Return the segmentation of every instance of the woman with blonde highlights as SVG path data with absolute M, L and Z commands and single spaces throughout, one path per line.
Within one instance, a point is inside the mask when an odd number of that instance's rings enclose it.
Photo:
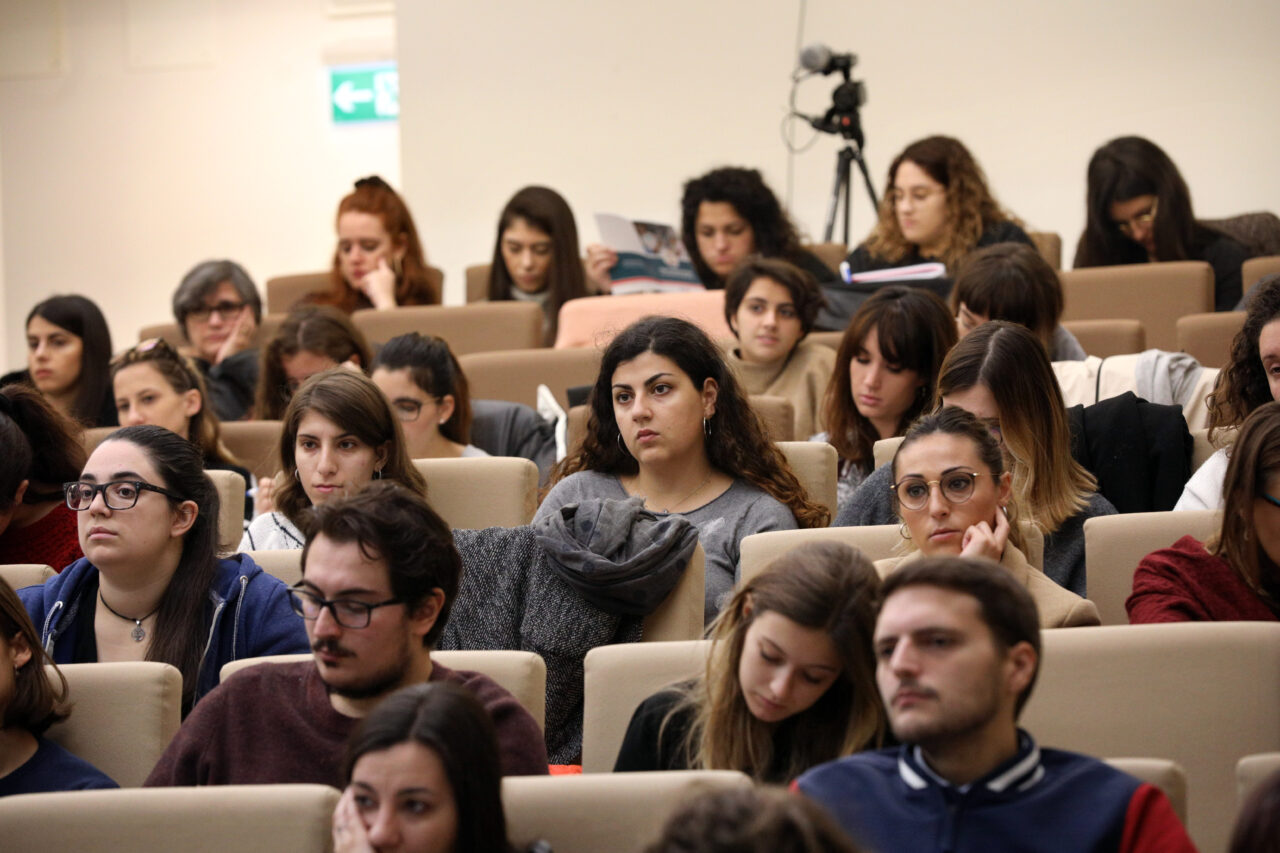
M 871 638 L 879 580 L 868 560 L 848 546 L 832 542 L 814 542 L 791 550 L 741 587 L 711 629 L 712 646 L 702 678 L 666 689 L 644 701 L 634 714 L 615 765 L 616 771 L 701 768 L 741 770 L 760 782 L 787 782 L 819 763 L 883 744 L 886 734 L 884 712 L 877 693 Z
M 888 188 L 879 206 L 879 221 L 866 241 L 846 258 L 852 273 L 910 265 L 928 261 L 941 261 L 952 274 L 966 256 L 976 248 L 1003 242 L 1032 243 L 1017 221 L 1000 207 L 987 185 L 983 171 L 966 147 L 958 140 L 947 136 L 931 136 L 912 143 L 890 163 L 887 180 Z

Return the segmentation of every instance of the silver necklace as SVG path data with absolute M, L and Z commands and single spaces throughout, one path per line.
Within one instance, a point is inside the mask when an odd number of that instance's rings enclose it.
M 99 599 L 109 612 L 121 619 L 136 623 L 130 634 L 131 638 L 136 642 L 141 643 L 147 636 L 146 630 L 142 626 L 142 622 L 154 615 L 158 612 L 159 605 L 149 613 L 139 619 L 127 616 L 116 611 L 107 603 L 99 589 Z
M 663 508 L 659 511 L 666 513 L 670 513 L 687 501 L 703 489 L 710 481 L 714 472 L 714 468 L 700 484 L 678 501 Z M 642 495 L 647 503 L 649 499 L 647 495 Z

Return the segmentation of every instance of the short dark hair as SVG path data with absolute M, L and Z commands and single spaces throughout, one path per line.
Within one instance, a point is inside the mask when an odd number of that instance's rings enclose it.
M 646 853 L 758 853 L 856 853 L 859 849 L 821 806 L 807 797 L 797 795 L 781 787 L 762 786 L 751 788 L 704 792 L 690 800 L 673 812 L 665 824 L 661 838 L 646 848 Z
M 1037 677 L 1041 655 L 1041 637 L 1038 611 L 1034 600 L 1025 587 L 1008 572 L 989 561 L 953 556 L 923 557 L 907 563 L 888 575 L 881 585 L 880 608 L 898 591 L 912 586 L 931 586 L 967 595 L 978 601 L 980 615 L 1000 650 L 1007 651 L 1022 642 L 1030 643 L 1036 654 L 1036 667 L 1028 684 L 1015 702 L 1015 716 L 1020 713 L 1030 696 Z
M 307 528 L 301 563 L 304 575 L 309 550 L 316 537 L 323 535 L 335 544 L 357 543 L 367 559 L 382 559 L 386 563 L 392 595 L 411 609 L 421 604 L 434 589 L 441 589 L 445 599 L 436 622 L 424 638 L 423 645 L 431 649 L 443 632 L 461 581 L 462 564 L 449 527 L 430 506 L 424 497 L 393 481 L 381 480 L 369 484 L 354 495 L 329 501 L 315 508 Z
M 366 753 L 387 750 L 406 741 L 421 744 L 436 753 L 445 771 L 457 809 L 457 837 L 453 849 L 469 851 L 508 851 L 505 818 L 500 795 L 501 777 L 499 748 L 491 716 L 468 689 L 448 682 L 429 682 L 401 688 L 379 704 L 360 724 L 348 743 L 343 772 L 344 782 L 349 785 L 356 762 Z
M 262 304 L 254 282 L 241 265 L 230 259 L 202 261 L 186 273 L 172 297 L 172 308 L 175 319 L 186 336 L 186 317 L 194 310 L 202 308 L 204 299 L 213 293 L 222 282 L 229 282 L 240 297 L 251 310 L 256 324 L 261 322 Z
M 819 310 L 825 301 L 821 289 L 811 274 L 782 259 L 752 256 L 738 265 L 725 281 L 725 318 L 736 337 L 738 331 L 734 324 L 734 318 L 751 285 L 759 278 L 769 279 L 788 290 L 797 315 L 801 322 L 803 337 L 811 332 Z
M 986 316 L 990 320 L 1006 320 L 1026 327 L 1043 341 L 1052 359 L 1052 339 L 1064 309 L 1064 297 L 1061 282 L 1056 272 L 1033 246 L 1013 242 L 997 244 L 976 250 L 961 263 L 951 296 L 951 308 L 958 312 L 961 302 L 970 311 Z

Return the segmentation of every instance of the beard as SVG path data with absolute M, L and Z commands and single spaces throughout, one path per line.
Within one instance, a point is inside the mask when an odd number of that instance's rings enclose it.
M 988 684 L 980 686 L 975 695 L 961 697 L 963 701 L 950 703 L 945 707 L 938 707 L 934 716 L 929 719 L 899 719 L 892 709 L 888 709 L 891 729 L 899 741 L 920 746 L 928 754 L 946 751 L 949 746 L 965 741 L 975 733 L 984 729 L 999 713 L 1001 701 L 998 683 L 993 678 Z
M 323 666 L 319 667 L 320 676 L 329 694 L 353 700 L 361 700 L 377 697 L 388 693 L 402 685 L 411 667 L 411 656 L 407 643 L 396 657 L 378 669 L 367 673 L 363 673 L 356 679 L 343 684 L 333 684 L 326 677 L 326 672 Z M 323 650 L 338 654 L 351 654 L 332 641 L 322 641 L 313 645 L 313 650 Z

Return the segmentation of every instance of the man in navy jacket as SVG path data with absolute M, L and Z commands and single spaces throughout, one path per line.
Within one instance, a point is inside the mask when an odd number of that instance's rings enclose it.
M 1033 599 L 1014 578 L 992 563 L 959 557 L 925 558 L 888 576 L 881 590 L 882 603 L 874 635 L 878 684 L 899 747 L 852 756 L 822 765 L 801 776 L 795 787 L 827 808 L 857 842 L 874 851 L 1123 851 L 1191 852 L 1195 849 L 1162 792 L 1091 757 L 1040 747 L 1015 722 L 1034 685 L 1040 657 L 1039 623 Z

